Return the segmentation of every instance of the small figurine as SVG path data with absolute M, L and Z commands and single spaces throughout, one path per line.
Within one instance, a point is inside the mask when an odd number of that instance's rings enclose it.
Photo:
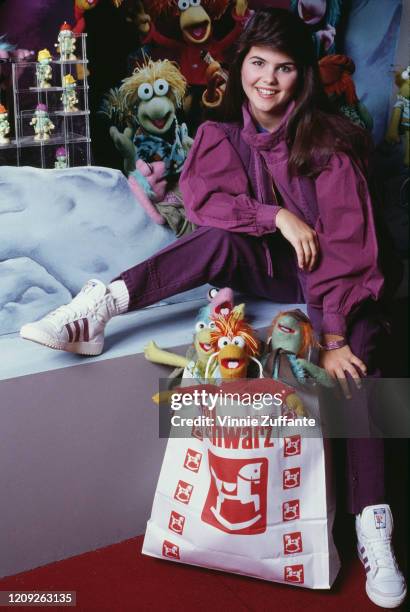
M 67 150 L 63 147 L 59 147 L 56 151 L 56 159 L 54 165 L 55 169 L 64 169 L 68 167 L 67 154 Z
M 76 46 L 76 38 L 72 30 L 70 25 L 66 22 L 64 22 L 61 27 L 58 37 L 58 42 L 54 45 L 60 55 L 60 61 L 69 61 L 77 59 L 74 53 Z
M 392 144 L 399 143 L 402 134 L 404 137 L 404 164 L 407 168 L 410 164 L 410 66 L 407 66 L 406 70 L 397 72 L 395 76 L 395 82 L 399 89 L 392 116 L 386 136 L 386 141 Z
M 30 125 L 33 125 L 35 133 L 34 140 L 47 140 L 50 138 L 49 134 L 56 128 L 49 117 L 48 112 L 47 106 L 44 104 L 38 104 L 35 111 L 35 116 L 31 120 Z
M 11 143 L 8 135 L 10 132 L 10 125 L 8 119 L 8 113 L 5 107 L 0 104 L 0 146 Z
M 202 95 L 202 104 L 208 108 L 215 108 L 220 107 L 228 78 L 228 73 L 222 67 L 220 63 L 215 60 L 209 52 L 203 52 L 202 58 L 208 65 L 206 72 L 207 87 Z
M 50 87 L 52 78 L 52 69 L 50 64 L 52 59 L 51 55 L 48 49 L 44 49 L 38 52 L 36 69 L 37 87 L 41 89 Z
M 68 74 L 63 77 L 63 91 L 60 99 L 62 100 L 63 106 L 65 112 L 76 112 L 80 109 L 75 105 L 78 103 L 78 98 L 76 94 L 76 81 L 71 74 Z

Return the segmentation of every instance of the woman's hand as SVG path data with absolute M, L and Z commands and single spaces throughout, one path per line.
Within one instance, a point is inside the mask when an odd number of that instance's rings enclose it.
M 351 395 L 346 377 L 346 371 L 350 374 L 359 389 L 361 386 L 360 377 L 366 375 L 367 371 L 366 365 L 357 357 L 353 354 L 349 346 L 346 345 L 339 349 L 330 350 L 320 350 L 319 365 L 327 371 L 329 375 L 338 381 L 346 398 L 351 398 Z
M 286 240 L 290 242 L 296 252 L 298 264 L 301 269 L 306 269 L 310 272 L 316 263 L 319 252 L 319 244 L 316 232 L 308 225 L 291 212 L 283 208 L 276 214 L 276 226 L 280 231 Z

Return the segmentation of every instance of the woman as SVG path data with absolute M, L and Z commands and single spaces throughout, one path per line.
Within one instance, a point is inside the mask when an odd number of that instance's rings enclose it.
M 112 316 L 153 303 L 171 295 L 208 282 L 237 289 L 278 302 L 306 302 L 311 319 L 322 338 L 321 365 L 346 386 L 346 373 L 358 381 L 360 376 L 376 372 L 372 359 L 379 329 L 375 305 L 384 284 L 378 265 L 378 253 L 371 203 L 360 160 L 365 151 L 364 132 L 330 111 L 320 84 L 316 59 L 309 31 L 299 19 L 287 11 L 268 9 L 257 11 L 241 36 L 225 93 L 222 123 L 208 122 L 200 127 L 180 181 L 188 218 L 199 225 L 199 229 L 122 274 L 106 288 L 100 281 L 90 281 L 71 303 L 58 309 L 37 323 L 26 325 L 21 330 L 22 337 L 59 349 L 86 354 L 99 354 L 103 347 L 105 325 Z M 406 595 L 406 584 L 397 566 L 391 546 L 392 519 L 389 507 L 383 503 L 383 448 L 381 440 L 348 440 L 349 510 L 355 514 L 360 554 L 367 571 L 367 591 L 373 602 L 395 608 Z

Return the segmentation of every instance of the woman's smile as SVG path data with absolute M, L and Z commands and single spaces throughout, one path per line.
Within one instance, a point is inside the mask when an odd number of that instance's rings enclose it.
M 251 112 L 256 121 L 264 128 L 271 131 L 276 127 L 285 113 L 288 103 L 294 98 L 298 81 L 298 72 L 294 60 L 286 54 L 267 47 L 259 47 L 253 46 L 244 59 L 241 73 L 242 85 L 244 92 L 248 99 Z

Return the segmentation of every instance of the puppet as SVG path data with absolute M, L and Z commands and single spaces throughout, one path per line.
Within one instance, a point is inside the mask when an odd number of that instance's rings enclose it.
M 336 108 L 354 123 L 370 131 L 373 126 L 373 120 L 368 110 L 359 100 L 357 96 L 355 86 L 352 77 L 355 71 L 355 65 L 352 59 L 344 55 L 328 55 L 319 60 L 319 66 L 320 76 L 327 95 Z
M 153 42 L 177 54 L 176 59 L 187 82 L 190 87 L 199 88 L 199 99 L 207 83 L 206 73 L 207 65 L 201 55 L 204 50 L 209 52 L 218 61 L 222 61 L 224 52 L 231 46 L 239 35 L 248 16 L 247 0 L 235 0 L 232 16 L 235 22 L 233 29 L 222 39 L 216 39 L 213 34 L 213 24 L 223 16 L 229 5 L 229 0 L 148 0 L 145 5 L 149 15 L 145 12 L 139 16 L 141 34 L 149 27 L 148 33 L 143 40 L 144 44 Z M 176 36 L 171 38 L 159 32 L 154 24 L 162 19 L 173 23 Z M 196 93 L 191 89 L 185 100 L 184 107 L 187 113 L 191 107 L 193 98 Z
M 110 134 L 116 147 L 123 157 L 125 174 L 130 174 L 129 181 L 132 191 L 149 216 L 157 223 L 165 223 L 165 219 L 153 204 L 162 202 L 178 208 L 179 214 L 183 216 L 183 208 L 177 185 L 179 175 L 193 141 L 189 136 L 185 123 L 179 124 L 176 113 L 181 107 L 186 88 L 186 82 L 175 63 L 166 60 L 148 61 L 136 68 L 132 76 L 125 79 L 118 90 L 112 90 L 106 100 L 102 111 L 119 125 L 128 125 L 122 133 L 115 125 L 110 128 Z
M 76 22 L 73 28 L 73 32 L 79 34 L 85 32 L 85 20 L 84 16 L 85 12 L 93 9 L 99 4 L 100 0 L 75 0 L 74 5 L 74 14 Z M 113 5 L 118 9 L 122 4 L 122 0 L 112 0 Z
M 244 319 L 243 315 L 243 311 L 234 310 L 226 316 L 219 314 L 213 317 L 213 321 L 214 325 L 210 335 L 211 346 L 213 353 L 208 362 L 207 372 L 210 368 L 211 360 L 215 359 L 218 365 L 220 377 L 225 380 L 230 380 L 246 378 L 250 360 L 254 360 L 259 364 L 255 358 L 259 350 L 259 344 L 254 331 Z
M 144 351 L 146 359 L 155 363 L 176 367 L 178 369 L 171 375 L 174 379 L 181 376 L 193 378 L 199 381 L 203 380 L 205 376 L 205 371 L 208 360 L 212 353 L 211 338 L 211 332 L 214 327 L 213 317 L 219 315 L 223 317 L 228 316 L 233 311 L 241 314 L 237 315 L 243 317 L 243 304 L 234 308 L 233 301 L 233 291 L 227 287 L 220 290 L 211 290 L 208 296 L 209 304 L 201 308 L 196 316 L 194 340 L 193 344 L 188 350 L 186 356 L 182 356 L 159 348 L 154 341 L 149 342 Z M 211 376 L 215 375 L 216 363 L 210 371 Z
M 410 166 L 410 80 L 410 65 L 404 71 L 395 73 L 395 83 L 399 89 L 392 116 L 386 136 L 386 141 L 392 144 L 399 143 L 402 134 L 404 137 L 404 157 L 403 162 L 406 167 Z
M 263 359 L 265 376 L 279 380 L 289 366 L 293 375 L 298 382 L 303 384 L 309 378 L 326 387 L 333 387 L 333 381 L 324 369 L 317 366 L 310 361 L 311 351 L 320 346 L 315 339 L 313 329 L 309 319 L 303 312 L 298 309 L 290 311 L 281 312 L 273 319 L 268 340 L 269 353 Z M 303 403 L 298 395 L 294 395 L 287 398 L 286 403 L 291 413 L 301 416 L 305 414 Z
M 335 48 L 336 27 L 339 21 L 341 13 L 343 0 L 291 0 L 291 9 L 299 15 L 299 16 L 311 29 L 317 52 L 317 56 L 320 57 L 326 53 L 333 53 Z

